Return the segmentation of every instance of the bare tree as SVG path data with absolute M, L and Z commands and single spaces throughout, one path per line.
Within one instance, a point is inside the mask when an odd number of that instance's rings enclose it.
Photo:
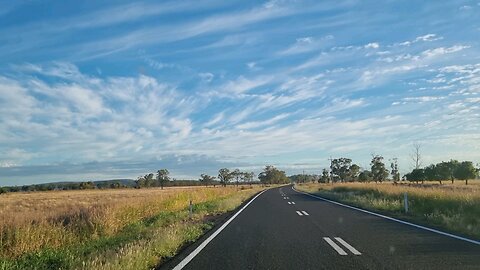
M 412 147 L 413 147 L 412 152 L 410 156 L 412 160 L 414 165 L 414 169 L 420 169 L 420 168 L 422 165 L 420 149 L 421 151 L 421 145 L 418 143 L 414 143 Z

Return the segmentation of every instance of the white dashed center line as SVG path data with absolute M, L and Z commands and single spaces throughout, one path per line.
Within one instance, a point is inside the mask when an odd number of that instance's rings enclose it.
M 332 240 L 328 237 L 324 237 L 323 239 L 340 255 L 342 255 L 343 256 L 348 254 Z
M 341 238 L 339 237 L 335 237 L 335 239 L 351 252 L 355 255 L 361 255 L 361 253 L 352 246 L 345 241 Z

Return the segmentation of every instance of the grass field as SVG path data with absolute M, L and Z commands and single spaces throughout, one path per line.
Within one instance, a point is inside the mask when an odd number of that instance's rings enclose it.
M 440 185 L 436 184 L 420 185 L 413 185 L 385 183 L 348 183 L 326 184 L 309 183 L 295 185 L 300 190 L 317 194 L 323 197 L 383 213 L 422 224 L 429 225 L 476 239 L 480 239 L 480 181 L 473 181 L 468 186 L 458 183 Z M 404 191 L 408 193 L 409 211 L 406 215 L 404 212 L 403 199 Z
M 234 209 L 263 188 L 252 187 L 197 188 L 138 189 L 104 190 L 62 191 L 4 194 L 0 196 L 0 269 L 150 269 L 167 258 L 173 256 L 182 245 L 195 240 L 212 226 L 212 217 Z M 192 218 L 189 217 L 188 206 L 191 198 L 194 205 Z

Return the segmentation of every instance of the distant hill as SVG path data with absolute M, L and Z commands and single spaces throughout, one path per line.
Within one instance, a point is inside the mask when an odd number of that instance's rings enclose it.
M 35 191 L 63 190 L 93 189 L 125 188 L 138 188 L 137 184 L 135 180 L 129 179 L 112 179 L 110 180 L 80 181 L 68 182 L 67 181 L 46 183 L 18 186 L 10 186 L 0 187 L 0 193 L 24 191 L 28 192 Z M 167 182 L 164 186 L 198 186 L 203 184 L 200 181 L 196 180 L 179 180 L 175 179 L 175 180 Z M 214 181 L 210 184 L 216 185 L 220 183 L 217 181 Z
M 136 186 L 135 180 L 129 179 L 112 179 L 110 180 L 82 181 L 75 181 L 71 182 L 67 181 L 57 182 L 53 182 L 37 184 L 18 186 L 7 186 L 1 188 L 3 192 L 30 191 L 36 191 L 59 190 L 86 189 L 97 188 L 101 189 L 108 188 L 132 188 Z

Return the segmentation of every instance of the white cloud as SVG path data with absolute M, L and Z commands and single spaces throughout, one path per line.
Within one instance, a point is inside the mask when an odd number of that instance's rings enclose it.
M 425 41 L 434 41 L 444 39 L 441 37 L 439 37 L 435 34 L 425 34 L 427 35 L 417 37 L 414 41 L 414 42 Z
M 224 119 L 225 112 L 221 111 L 223 112 L 218 113 L 210 120 L 203 125 L 206 127 L 210 127 L 218 123 Z
M 402 46 L 409 46 L 416 43 L 421 42 L 430 42 L 434 41 L 441 40 L 444 38 L 435 34 L 427 34 L 425 35 L 416 37 L 414 40 L 408 41 L 403 42 L 394 44 L 393 46 L 399 45 Z
M 403 98 L 403 101 L 410 102 L 415 102 L 422 103 L 434 101 L 442 100 L 446 98 L 445 96 L 421 96 L 419 97 L 407 97 Z
M 285 113 L 284 113 L 263 121 L 254 121 L 241 124 L 236 126 L 236 128 L 241 129 L 253 129 L 261 127 L 265 128 L 269 128 L 271 125 L 276 123 L 288 117 L 291 114 Z
M 381 46 L 377 43 L 375 41 L 374 43 L 370 43 L 366 45 L 365 46 L 366 49 L 377 49 Z
M 435 57 L 441 55 L 452 53 L 454 53 L 465 49 L 470 48 L 470 46 L 458 45 L 453 45 L 455 46 L 447 47 L 442 47 L 431 49 L 425 50 L 427 51 L 422 52 L 422 55 L 426 57 Z
M 321 38 L 305 37 L 297 38 L 294 44 L 287 48 L 277 53 L 279 55 L 292 55 L 305 53 L 317 50 L 324 48 L 328 45 L 331 44 L 334 38 L 331 34 Z

